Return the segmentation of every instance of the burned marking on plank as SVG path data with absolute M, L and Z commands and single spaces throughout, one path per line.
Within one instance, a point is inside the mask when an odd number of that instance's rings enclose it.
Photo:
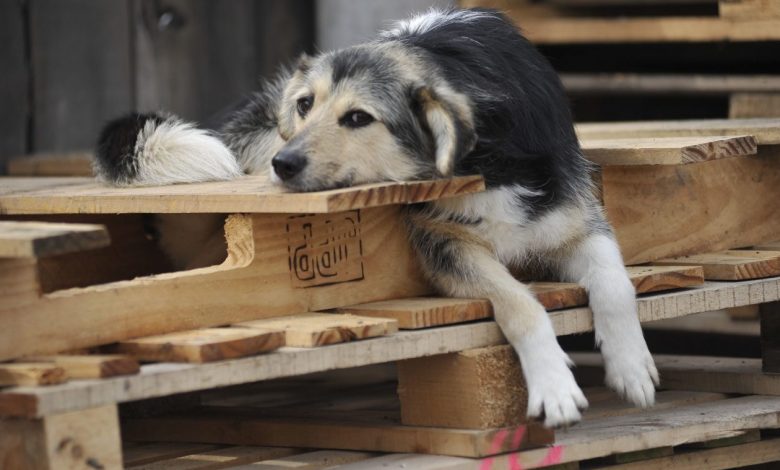
M 364 279 L 360 217 L 360 210 L 355 210 L 333 214 L 321 214 L 299 215 L 289 217 L 286 225 L 288 240 L 288 263 L 293 287 L 314 287 Z

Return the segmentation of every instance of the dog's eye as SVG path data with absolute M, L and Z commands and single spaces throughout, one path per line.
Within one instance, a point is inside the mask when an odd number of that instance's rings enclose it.
M 375 119 L 369 114 L 363 111 L 357 110 L 353 110 L 346 113 L 339 121 L 340 125 L 352 128 L 358 128 L 366 126 L 372 123 Z
M 301 118 L 304 118 L 312 107 L 314 102 L 314 98 L 312 95 L 300 98 L 297 101 L 297 111 Z

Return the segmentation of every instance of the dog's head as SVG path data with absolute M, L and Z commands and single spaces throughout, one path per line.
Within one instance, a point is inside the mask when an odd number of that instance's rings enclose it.
M 471 103 L 467 96 L 452 89 L 425 60 L 400 44 L 386 44 L 359 46 L 318 56 L 302 58 L 287 85 L 278 112 L 278 130 L 286 144 L 272 159 L 273 175 L 290 189 L 301 191 L 321 190 L 371 182 L 408 180 L 451 175 L 457 160 L 472 150 L 476 140 Z

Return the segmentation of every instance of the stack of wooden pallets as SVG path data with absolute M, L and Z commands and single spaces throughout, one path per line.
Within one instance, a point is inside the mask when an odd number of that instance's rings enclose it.
M 760 359 L 665 356 L 657 358 L 664 380 L 656 409 L 636 410 L 621 404 L 612 393 L 599 387 L 599 356 L 575 354 L 592 406 L 583 423 L 555 434 L 524 418 L 524 390 L 518 363 L 491 317 L 491 305 L 484 300 L 436 298 L 423 280 L 400 221 L 402 205 L 483 191 L 479 176 L 429 182 L 381 184 L 309 194 L 280 194 L 255 176 L 231 183 L 209 183 L 158 188 L 111 189 L 82 177 L 20 177 L 0 178 L 0 374 L 0 460 L 8 468 L 117 468 L 123 463 L 120 435 L 127 442 L 123 465 L 153 468 L 226 468 L 263 462 L 260 468 L 318 468 L 349 463 L 355 468 L 527 468 L 556 465 L 637 468 L 719 461 L 720 469 L 780 459 L 780 451 L 770 429 L 780 427 L 780 396 L 775 377 L 762 372 Z M 579 125 L 578 130 L 587 155 L 600 166 L 596 179 L 637 289 L 642 323 L 749 305 L 762 305 L 761 328 L 764 370 L 778 371 L 780 276 L 780 216 L 776 202 L 780 197 L 780 119 Z M 225 260 L 219 265 L 177 272 L 163 260 L 148 231 L 148 214 L 225 213 Z M 560 336 L 591 331 L 593 325 L 585 291 L 576 285 L 538 281 L 532 284 Z M 390 362 L 398 367 L 371 372 L 345 371 L 339 378 L 301 375 Z
M 772 0 L 462 0 L 460 5 L 491 7 L 506 11 L 554 63 L 574 104 L 577 120 L 703 118 L 780 117 L 780 72 L 776 58 L 780 52 L 780 2 Z

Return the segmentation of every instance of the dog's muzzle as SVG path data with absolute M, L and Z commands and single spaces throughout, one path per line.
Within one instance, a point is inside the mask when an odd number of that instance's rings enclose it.
M 300 173 L 304 169 L 308 162 L 306 157 L 298 151 L 292 150 L 285 150 L 283 149 L 274 156 L 271 162 L 275 173 L 283 182 L 291 179 Z

